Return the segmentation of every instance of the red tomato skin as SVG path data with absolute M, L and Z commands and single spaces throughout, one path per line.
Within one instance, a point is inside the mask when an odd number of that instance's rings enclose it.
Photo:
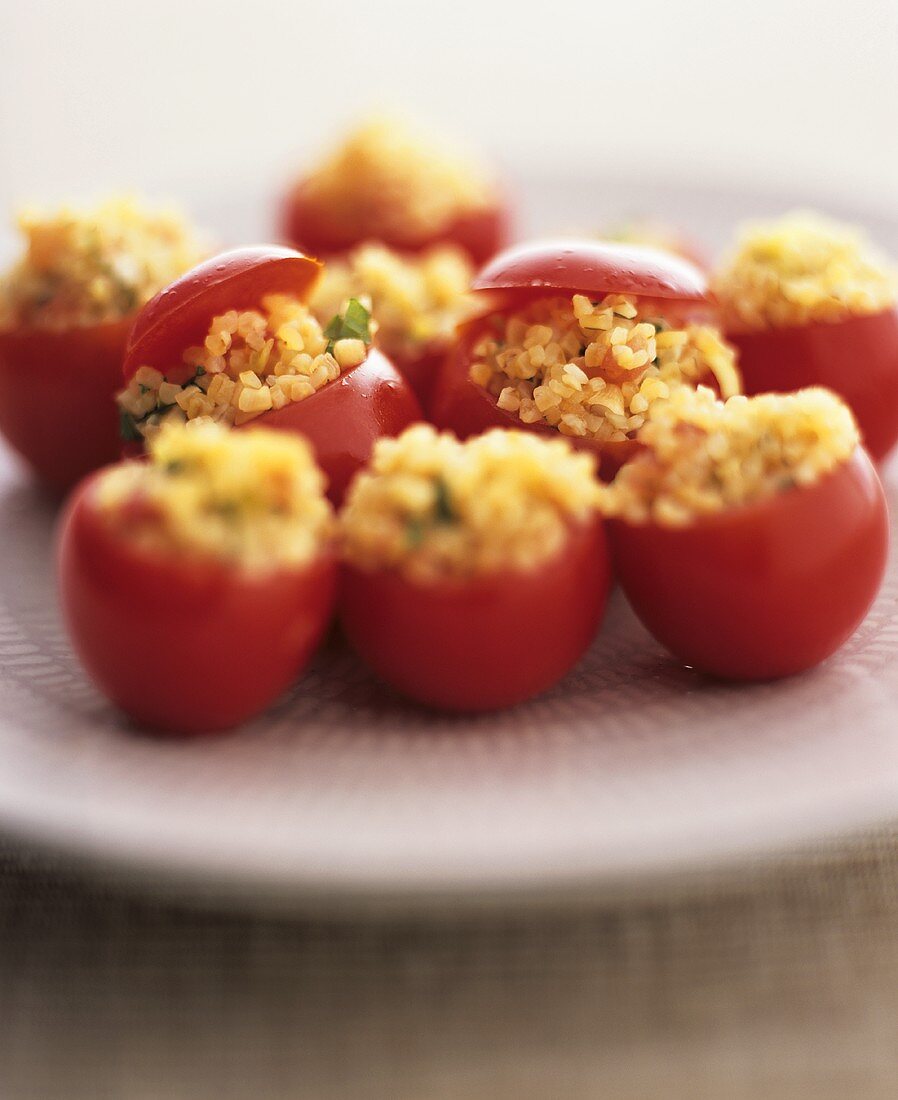
M 631 440 L 601 444 L 592 440 L 562 435 L 558 430 L 546 423 L 526 424 L 512 413 L 499 408 L 493 396 L 468 377 L 473 357 L 473 347 L 482 332 L 486 317 L 461 328 L 457 342 L 445 357 L 436 374 L 428 407 L 430 420 L 439 428 L 453 432 L 462 440 L 494 428 L 515 429 L 533 432 L 548 438 L 562 438 L 576 449 L 593 453 L 596 457 L 600 477 L 609 481 L 624 462 L 635 454 L 640 446 Z
M 377 241 L 400 253 L 415 254 L 441 244 L 453 244 L 465 251 L 476 265 L 482 264 L 504 246 L 510 235 L 510 218 L 507 203 L 502 195 L 498 195 L 495 202 L 480 209 L 461 214 L 437 231 L 422 235 L 411 230 L 407 233 L 387 232 L 373 224 L 368 232 L 347 231 L 326 207 L 310 198 L 305 181 L 300 181 L 288 194 L 283 204 L 280 220 L 281 235 L 292 245 L 326 259 L 343 256 L 357 246 L 368 241 Z
M 884 574 L 889 540 L 887 505 L 881 485 L 867 453 L 859 447 L 849 461 L 814 485 L 782 493 L 771 500 L 702 519 L 688 527 L 674 528 L 612 520 L 609 525 L 615 572 L 636 614 L 656 639 L 685 664 L 718 677 L 735 680 L 769 680 L 809 670 L 835 652 L 859 626 L 878 592 Z
M 410 698 L 429 706 L 463 713 L 504 709 L 548 690 L 576 664 L 593 639 L 603 618 L 610 582 L 609 557 L 604 529 L 598 519 L 576 528 L 559 556 L 530 573 L 518 572 L 464 581 L 419 584 L 391 571 L 369 571 L 344 565 L 340 605 L 341 623 L 350 642 L 379 678 Z
M 892 309 L 878 314 L 852 317 L 840 322 L 812 324 L 747 333 L 731 332 L 727 337 L 737 348 L 745 393 L 750 395 L 770 391 L 786 392 L 813 385 L 825 386 L 839 394 L 852 409 L 861 429 L 865 446 L 875 461 L 881 461 L 898 440 L 898 310 Z
M 173 382 L 182 382 L 193 371 L 182 364 L 181 357 L 187 348 L 202 342 L 212 318 L 232 309 L 243 310 L 257 308 L 265 296 L 272 294 L 289 294 L 303 301 L 319 276 L 322 265 L 315 259 L 282 246 L 253 246 L 224 252 L 201 262 L 161 291 L 140 310 L 132 328 L 123 366 L 124 381 L 128 381 L 140 366 L 147 365 L 160 370 Z
M 391 358 L 396 368 L 408 383 L 425 413 L 429 410 L 436 380 L 449 349 L 445 343 L 433 343 L 423 346 L 417 354 L 393 354 Z
M 34 328 L 0 331 L 0 431 L 46 487 L 59 494 L 65 493 L 85 475 L 116 459 L 120 446 L 118 418 L 114 397 L 121 384 L 121 366 L 132 317 L 117 322 L 60 331 Z
M 357 471 L 369 461 L 375 442 L 381 437 L 398 435 L 409 425 L 422 419 L 421 409 L 409 385 L 382 353 L 373 347 L 359 366 L 350 369 L 308 398 L 262 414 L 242 426 L 291 432 L 303 435 L 312 446 L 317 461 L 327 477 L 329 498 L 337 505 L 341 503 L 349 484 Z
M 645 246 L 594 240 L 561 240 L 530 242 L 513 246 L 493 258 L 473 279 L 472 290 L 501 293 L 504 297 L 517 295 L 547 297 L 554 293 L 597 295 L 616 293 L 657 300 L 687 303 L 705 303 L 708 299 L 707 277 L 699 268 L 681 256 Z
M 220 563 L 198 563 L 146 553 L 115 534 L 90 502 L 96 479 L 90 478 L 74 493 L 61 520 L 58 547 L 58 574 L 63 613 L 75 650 L 86 670 L 103 693 L 141 726 L 165 732 L 192 734 L 230 729 L 264 710 L 300 675 L 329 624 L 335 600 L 337 566 L 330 550 L 306 567 L 257 578 L 247 577 Z

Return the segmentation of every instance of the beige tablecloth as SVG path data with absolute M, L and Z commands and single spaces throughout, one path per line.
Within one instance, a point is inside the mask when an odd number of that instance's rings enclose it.
M 898 1095 L 898 831 L 887 831 L 725 879 L 714 877 L 690 882 L 678 898 L 574 913 L 510 914 L 366 921 L 260 918 L 149 900 L 119 883 L 77 879 L 58 866 L 6 849 L 0 857 L 0 1097 L 4 1100 L 214 1100 L 241 1098 L 476 1100 L 656 1100 L 894 1100 Z

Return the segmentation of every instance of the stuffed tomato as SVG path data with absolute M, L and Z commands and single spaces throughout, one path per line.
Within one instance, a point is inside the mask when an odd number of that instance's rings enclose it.
M 597 489 L 592 456 L 574 453 L 563 441 L 544 441 L 524 433 L 495 431 L 463 443 L 422 424 L 377 445 L 371 467 L 354 484 L 340 519 L 344 563 L 339 614 L 348 640 L 380 678 L 417 702 L 444 709 L 473 712 L 508 707 L 549 689 L 575 665 L 596 634 L 603 615 L 609 586 L 609 562 L 604 532 L 595 508 Z
M 608 516 L 616 574 L 635 611 L 657 640 L 688 666 L 720 677 L 742 680 L 772 679 L 807 670 L 834 653 L 859 626 L 881 586 L 888 547 L 888 515 L 883 491 L 848 408 L 830 391 L 809 388 L 792 395 L 737 397 L 724 404 L 704 389 L 678 392 L 641 435 L 644 448 L 602 492 L 602 508 Z
M 370 308 L 377 321 L 375 343 L 393 362 L 409 383 L 425 411 L 429 408 L 435 377 L 454 340 L 457 326 L 475 312 L 475 298 L 468 292 L 475 270 L 465 253 L 454 245 L 435 246 L 415 255 L 404 255 L 379 244 L 368 244 L 355 249 L 345 257 L 328 263 L 311 299 L 311 305 L 320 321 L 339 312 L 349 299 L 356 298 Z
M 636 433 L 675 389 L 707 382 L 726 397 L 740 390 L 732 352 L 714 329 L 698 322 L 708 309 L 706 280 L 699 270 L 681 258 L 647 248 L 590 241 L 523 245 L 501 254 L 475 277 L 472 288 L 488 301 L 480 315 L 465 325 L 438 377 L 431 406 L 432 420 L 464 437 L 494 427 L 525 427 L 532 431 L 566 436 L 574 445 L 594 451 L 600 457 L 603 476 L 609 476 L 634 450 Z
M 319 262 L 284 247 L 258 247 L 233 250 L 200 264 L 153 299 L 140 313 L 132 329 L 124 365 L 125 387 L 118 396 L 124 439 L 139 444 L 166 422 L 205 419 L 238 428 L 250 423 L 274 430 L 300 433 L 308 439 L 327 478 L 329 495 L 338 502 L 357 469 L 367 461 L 377 437 L 396 434 L 421 415 L 411 388 L 381 352 L 371 346 L 372 326 L 369 312 L 355 299 L 325 327 L 315 318 L 306 300 L 320 274 Z
M 508 234 L 508 215 L 504 199 L 488 172 L 443 141 L 418 131 L 398 119 L 374 119 L 350 134 L 340 147 L 290 188 L 282 212 L 283 237 L 296 247 L 324 257 L 342 254 L 363 243 L 376 241 L 399 252 L 416 253 L 440 244 L 453 244 L 477 263 L 483 263 L 505 244 Z
M 121 385 L 121 370 L 129 329 L 140 306 L 199 259 L 199 245 L 185 222 L 173 212 L 147 208 L 131 199 L 111 199 L 93 210 L 22 214 L 19 224 L 28 244 L 25 255 L 0 282 L 0 431 L 46 487 L 63 493 L 88 472 L 116 459 L 120 445 L 114 396 Z
M 337 568 L 333 542 L 333 512 L 323 493 L 323 478 L 303 440 L 261 431 L 234 434 L 211 422 L 188 426 L 166 425 L 151 441 L 148 461 L 123 462 L 94 474 L 75 493 L 62 520 L 58 560 L 63 611 L 76 652 L 98 687 L 138 724 L 161 730 L 188 733 L 211 731 L 232 727 L 263 710 L 299 676 L 327 627 L 334 604 Z
M 885 260 L 876 254 L 858 232 L 817 216 L 795 213 L 778 222 L 751 227 L 744 232 L 737 250 L 714 281 L 727 336 L 737 349 L 746 393 L 787 392 L 807 386 L 824 386 L 838 393 L 852 409 L 861 431 L 865 446 L 875 460 L 881 460 L 898 442 L 898 281 Z

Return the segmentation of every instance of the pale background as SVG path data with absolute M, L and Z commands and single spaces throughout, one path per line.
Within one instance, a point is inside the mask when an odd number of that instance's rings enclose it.
M 139 4 L 101 0 L 0 0 L 0 215 L 24 198 L 52 199 L 122 186 L 186 195 L 193 205 L 204 192 L 272 187 L 293 164 L 365 107 L 402 105 L 488 149 L 513 175 L 537 163 L 577 174 L 596 169 L 617 175 L 743 184 L 775 190 L 787 184 L 814 199 L 857 200 L 878 212 L 898 205 L 898 3 L 894 0 L 755 0 L 750 4 L 688 0 L 634 0 L 612 4 L 583 0 L 538 4 L 524 0 L 409 0 L 399 1 L 283 0 L 159 0 Z

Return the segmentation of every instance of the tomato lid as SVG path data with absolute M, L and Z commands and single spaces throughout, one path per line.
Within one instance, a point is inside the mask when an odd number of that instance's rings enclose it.
M 175 381 L 180 370 L 182 352 L 203 340 L 212 317 L 233 309 L 243 310 L 257 308 L 265 296 L 272 294 L 291 294 L 303 300 L 318 279 L 322 266 L 319 261 L 294 250 L 278 246 L 255 246 L 236 249 L 216 255 L 194 267 L 147 302 L 135 319 L 128 342 L 123 367 L 125 382 L 143 365 L 154 366 Z
M 686 301 L 704 301 L 708 295 L 706 278 L 700 269 L 684 258 L 643 245 L 577 240 L 552 240 L 528 243 L 505 250 L 488 263 L 474 278 L 471 288 L 477 291 L 528 291 L 543 290 L 573 293 L 597 294 L 618 293 L 650 298 Z

